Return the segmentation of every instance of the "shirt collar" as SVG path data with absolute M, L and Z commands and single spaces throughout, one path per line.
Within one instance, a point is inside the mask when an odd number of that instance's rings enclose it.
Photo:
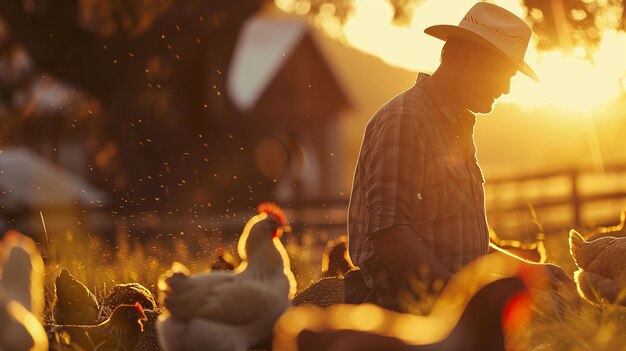
M 464 108 L 462 108 L 454 104 L 443 92 L 437 83 L 433 80 L 429 74 L 423 73 L 419 73 L 416 82 L 416 86 L 422 88 L 437 106 L 444 116 L 450 121 L 454 123 L 461 121 L 469 121 L 474 122 L 476 117 L 472 112 Z

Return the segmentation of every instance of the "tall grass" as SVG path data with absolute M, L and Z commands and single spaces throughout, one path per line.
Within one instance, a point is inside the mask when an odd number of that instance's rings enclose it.
M 160 276 L 171 268 L 173 262 L 180 262 L 189 268 L 192 273 L 209 270 L 217 258 L 217 248 L 223 248 L 235 261 L 239 260 L 236 250 L 236 238 L 225 239 L 220 232 L 209 235 L 202 233 L 194 233 L 163 236 L 157 235 L 151 238 L 139 239 L 133 237 L 128 230 L 119 229 L 113 241 L 107 241 L 97 236 L 82 232 L 77 233 L 70 231 L 60 234 L 51 235 L 50 239 L 40 245 L 46 266 L 45 285 L 46 289 L 47 321 L 51 320 L 51 310 L 54 299 L 54 283 L 62 268 L 67 268 L 76 278 L 82 282 L 101 300 L 114 285 L 120 283 L 137 282 L 145 286 L 157 296 L 157 283 Z M 312 233 L 305 233 L 299 237 L 288 233 L 282 239 L 288 252 L 299 289 L 302 290 L 318 279 L 321 274 L 321 257 L 324 246 L 314 241 Z
M 128 230 L 120 229 L 112 242 L 93 235 L 69 231 L 51 236 L 47 243 L 40 243 L 46 264 L 46 295 L 49 317 L 53 294 L 54 280 L 64 266 L 68 268 L 73 275 L 83 282 L 101 299 L 115 283 L 139 282 L 157 295 L 156 286 L 159 276 L 169 269 L 174 261 L 182 262 L 193 272 L 208 270 L 216 258 L 216 249 L 220 246 L 237 258 L 235 238 L 226 239 L 220 232 L 170 235 L 158 235 L 140 240 L 132 236 Z M 593 306 L 578 296 L 565 290 L 552 294 L 539 294 L 534 309 L 534 316 L 526 328 L 511 335 L 508 342 L 513 350 L 626 350 L 626 308 Z M 283 237 L 300 290 L 304 289 L 321 276 L 321 258 L 324 247 L 317 233 L 308 232 L 300 235 L 287 234 Z M 545 241 L 549 262 L 561 265 L 571 276 L 577 268 L 569 253 L 567 231 L 556 234 L 548 235 Z

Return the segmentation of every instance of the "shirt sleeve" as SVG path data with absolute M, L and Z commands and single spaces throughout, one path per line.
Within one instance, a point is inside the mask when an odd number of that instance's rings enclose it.
M 372 140 L 367 161 L 367 171 L 365 179 L 367 217 L 365 223 L 365 231 L 368 235 L 392 227 L 405 230 L 410 229 L 412 214 L 417 202 L 423 178 L 424 152 L 424 145 L 423 138 L 419 131 L 418 120 L 412 116 L 399 114 L 385 119 L 378 128 L 369 135 Z

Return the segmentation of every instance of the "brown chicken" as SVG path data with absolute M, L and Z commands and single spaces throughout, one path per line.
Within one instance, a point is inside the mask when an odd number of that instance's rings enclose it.
M 136 351 L 157 351 L 162 350 L 159 343 L 155 325 L 160 312 L 153 296 L 149 289 L 138 283 L 128 283 L 124 284 L 118 284 L 113 287 L 111 291 L 102 302 L 103 308 L 103 315 L 108 316 L 118 305 L 139 303 L 142 307 L 147 319 L 143 324 L 144 328 L 134 349 Z
M 577 231 L 571 229 L 569 238 L 570 246 L 570 252 L 579 269 L 574 275 L 578 288 L 579 293 L 590 302 L 596 304 L 615 304 L 626 306 L 626 255 L 626 237 L 619 238 L 607 236 L 590 241 L 586 241 Z
M 146 310 L 157 310 L 157 304 L 150 290 L 138 283 L 128 283 L 124 284 L 118 284 L 113 287 L 110 293 L 106 296 L 102 302 L 103 307 L 109 310 L 114 310 L 117 306 L 125 304 L 133 304 L 137 302 Z
M 106 321 L 96 325 L 47 325 L 46 328 L 51 345 L 51 348 L 61 349 L 65 346 L 75 349 L 107 351 L 109 350 L 132 351 L 138 343 L 140 336 L 144 329 L 142 322 L 148 320 L 140 304 L 137 303 L 133 305 L 122 305 L 117 307 Z M 61 343 L 60 347 L 54 343 Z
M 84 284 L 79 281 L 64 267 L 60 273 L 55 282 L 56 299 L 53 308 L 53 315 L 55 324 L 64 325 L 90 325 L 98 323 L 98 319 L 100 314 L 100 308 L 95 296 Z

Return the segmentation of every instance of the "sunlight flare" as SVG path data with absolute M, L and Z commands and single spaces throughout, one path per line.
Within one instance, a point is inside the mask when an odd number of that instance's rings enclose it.
M 511 93 L 507 96 L 502 97 L 501 101 L 513 103 L 532 108 L 548 105 L 567 110 L 587 112 L 622 95 L 626 85 L 626 34 L 615 30 L 605 29 L 598 50 L 589 58 L 583 57 L 586 52 L 584 47 L 573 48 L 571 55 L 558 51 L 538 52 L 535 48 L 533 39 L 526 55 L 528 61 L 542 80 L 539 84 L 518 74 L 512 81 Z M 432 72 L 438 65 L 440 52 L 443 42 L 425 35 L 422 31 L 428 26 L 441 23 L 456 24 L 468 9 L 474 4 L 474 0 L 461 0 L 425 1 L 416 10 L 412 22 L 407 27 L 400 27 L 392 24 L 393 10 L 385 0 L 355 0 L 355 13 L 346 23 L 344 29 L 345 38 L 350 45 L 360 50 L 379 57 L 389 64 L 415 71 Z M 495 3 L 508 9 L 523 19 L 526 15 L 526 10 L 519 1 L 509 0 L 495 1 Z

